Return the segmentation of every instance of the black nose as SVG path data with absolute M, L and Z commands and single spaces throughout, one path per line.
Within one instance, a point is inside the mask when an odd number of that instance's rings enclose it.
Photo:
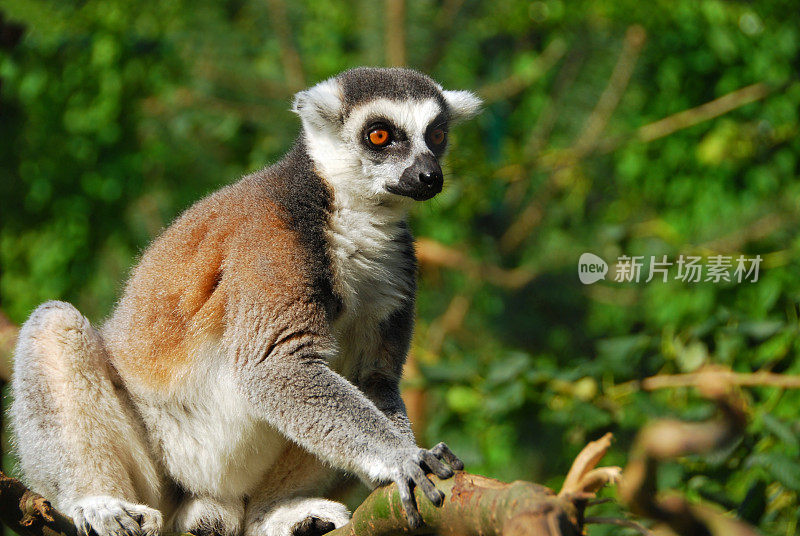
M 393 193 L 410 197 L 416 200 L 426 200 L 431 198 L 437 194 L 442 190 L 443 182 L 443 174 L 440 166 L 435 156 L 431 153 L 424 153 L 417 156 L 412 164 L 404 170 L 399 179 L 398 184 L 386 188 Z
M 423 172 L 419 174 L 419 180 L 425 184 L 430 185 L 438 181 L 442 181 L 443 177 L 441 171 L 434 170 L 430 171 Z

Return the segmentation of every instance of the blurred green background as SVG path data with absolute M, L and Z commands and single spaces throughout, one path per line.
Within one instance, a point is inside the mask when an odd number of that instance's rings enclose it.
M 420 239 L 421 281 L 415 342 L 406 382 L 409 408 L 424 444 L 446 439 L 472 471 L 507 480 L 526 479 L 557 486 L 583 443 L 611 430 L 618 438 L 606 463 L 623 465 L 636 430 L 658 416 L 704 419 L 714 411 L 689 388 L 644 393 L 631 381 L 657 374 L 686 373 L 713 362 L 740 371 L 800 372 L 798 336 L 800 176 L 800 11 L 796 2 L 695 1 L 436 0 L 375 2 L 204 0 L 167 2 L 0 0 L 0 13 L 26 30 L 17 47 L 0 49 L 0 309 L 18 324 L 44 299 L 68 299 L 97 323 L 108 314 L 137 255 L 160 230 L 198 198 L 278 159 L 298 133 L 299 122 L 288 110 L 293 92 L 355 65 L 405 65 L 425 71 L 449 89 L 475 89 L 487 102 L 482 116 L 454 130 L 443 194 L 413 212 L 413 228 Z M 725 452 L 663 465 L 659 486 L 680 489 L 693 499 L 713 502 L 760 527 L 765 534 L 796 534 L 800 486 L 800 392 L 755 387 L 746 392 L 751 420 L 744 438 Z M 577 261 L 582 252 L 592 252 L 611 262 L 621 255 L 761 255 L 764 260 L 756 283 L 613 282 L 612 278 L 586 287 L 577 278 Z M 589 534 L 627 533 L 596 526 Z

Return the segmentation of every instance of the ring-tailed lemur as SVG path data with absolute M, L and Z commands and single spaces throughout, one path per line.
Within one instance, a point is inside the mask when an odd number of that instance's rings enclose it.
M 408 69 L 357 68 L 296 94 L 293 109 L 302 119 L 302 133 L 292 150 L 279 162 L 218 191 L 189 208 L 144 253 L 111 317 L 98 331 L 70 304 L 52 301 L 39 307 L 22 327 L 16 352 L 11 415 L 22 472 L 29 485 L 73 517 L 83 536 L 92 530 L 100 536 L 153 535 L 165 528 L 202 534 L 261 536 L 321 533 L 349 521 L 344 505 L 318 497 L 341 469 L 374 484 L 396 482 L 411 526 L 421 524 L 411 490 L 416 485 L 437 505 L 444 498 L 425 475 L 426 469 L 445 479 L 463 465 L 443 443 L 429 450 L 416 446 L 398 387 L 413 325 L 416 261 L 405 213 L 414 200 L 427 200 L 442 190 L 443 178 L 438 160 L 445 151 L 449 124 L 475 115 L 481 102 L 467 91 L 446 91 L 428 77 Z

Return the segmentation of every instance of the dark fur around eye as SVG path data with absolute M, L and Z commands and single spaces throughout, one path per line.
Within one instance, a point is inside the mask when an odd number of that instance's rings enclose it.
M 443 114 L 440 114 L 434 118 L 428 126 L 425 133 L 425 141 L 428 146 L 435 155 L 440 156 L 444 151 L 448 143 L 448 134 L 449 128 L 447 116 Z M 437 130 L 441 130 L 444 134 L 444 138 L 442 142 L 438 144 L 434 143 L 431 137 L 432 133 Z

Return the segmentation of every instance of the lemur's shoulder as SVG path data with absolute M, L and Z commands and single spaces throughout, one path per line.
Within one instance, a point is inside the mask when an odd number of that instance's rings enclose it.
M 207 339 L 222 338 L 240 300 L 268 308 L 295 301 L 317 301 L 329 308 L 335 308 L 324 230 L 330 198 L 323 182 L 294 148 L 283 160 L 221 189 L 198 201 L 177 218 L 145 251 L 131 274 L 122 297 L 103 330 L 116 363 L 125 376 L 146 376 L 156 383 L 172 383 L 176 377 L 176 372 L 189 366 L 196 346 Z

